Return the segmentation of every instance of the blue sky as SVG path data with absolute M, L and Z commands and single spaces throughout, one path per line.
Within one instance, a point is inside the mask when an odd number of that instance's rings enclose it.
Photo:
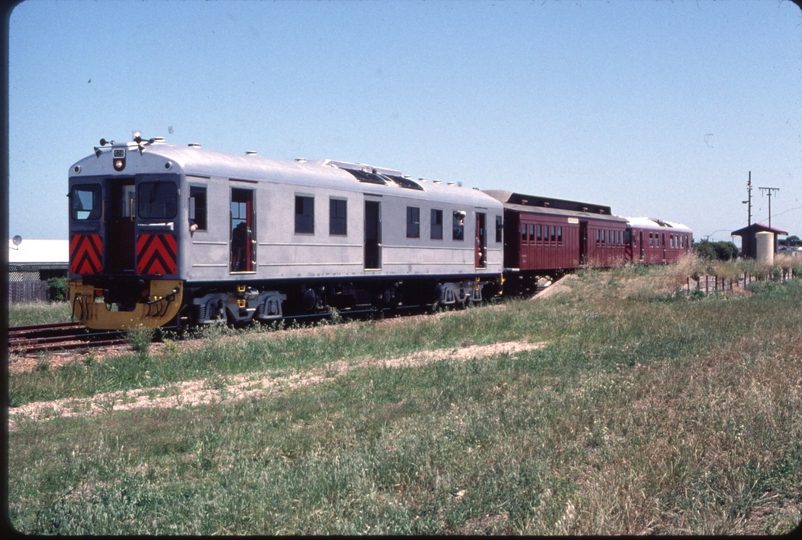
M 610 205 L 616 215 L 655 217 L 690 225 L 697 239 L 730 240 L 729 232 L 747 225 L 746 181 L 752 171 L 754 221 L 768 221 L 768 200 L 756 187 L 780 187 L 772 199 L 772 225 L 802 236 L 802 10 L 788 0 L 678 1 L 389 1 L 146 1 L 26 0 L 12 11 L 9 21 L 9 234 L 30 238 L 67 238 L 67 176 L 70 165 L 91 153 L 100 138 L 129 141 L 134 130 L 178 144 L 199 143 L 208 148 L 239 153 L 251 150 L 276 159 L 338 159 L 397 169 L 412 176 Z

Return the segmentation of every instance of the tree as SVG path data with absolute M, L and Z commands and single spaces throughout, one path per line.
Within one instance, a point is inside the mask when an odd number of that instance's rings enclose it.
M 733 242 L 729 241 L 710 242 L 709 240 L 703 240 L 694 244 L 694 252 L 701 257 L 711 260 L 717 260 L 726 261 L 734 259 L 739 256 L 739 250 Z

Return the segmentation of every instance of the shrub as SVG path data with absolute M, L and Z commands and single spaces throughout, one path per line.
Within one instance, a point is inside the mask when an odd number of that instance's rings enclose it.
M 68 281 L 67 277 L 54 277 L 47 280 L 48 288 L 48 296 L 51 301 L 63 301 L 67 299 L 67 285 Z
M 694 244 L 694 252 L 701 257 L 711 260 L 727 261 L 735 259 L 739 256 L 739 250 L 733 242 L 726 242 L 722 241 L 716 242 L 711 242 L 706 239 Z

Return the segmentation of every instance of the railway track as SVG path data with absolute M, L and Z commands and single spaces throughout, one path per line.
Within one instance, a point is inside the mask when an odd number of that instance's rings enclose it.
M 79 323 L 53 323 L 47 324 L 9 327 L 8 336 L 9 353 L 22 354 L 45 351 L 53 351 L 98 348 L 106 346 L 126 343 L 126 331 L 103 331 L 91 330 Z M 343 316 L 349 318 L 356 318 L 377 315 L 374 309 L 344 311 Z M 312 321 L 325 318 L 330 314 L 297 315 L 285 317 L 287 321 L 307 320 Z M 397 314 L 405 312 L 413 314 L 419 311 L 424 312 L 425 306 L 403 306 L 391 311 Z M 546 287 L 538 285 L 535 292 L 540 292 Z M 167 330 L 176 330 L 176 327 L 163 327 Z
M 43 351 L 52 351 L 72 349 L 86 349 L 116 344 L 125 343 L 125 332 L 117 331 L 91 331 L 81 324 L 77 323 L 55 323 L 47 324 L 9 327 L 8 336 L 9 353 L 20 354 Z

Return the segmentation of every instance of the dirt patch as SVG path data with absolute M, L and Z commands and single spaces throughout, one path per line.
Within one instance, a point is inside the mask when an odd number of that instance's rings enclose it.
M 574 282 L 577 278 L 577 276 L 573 274 L 568 274 L 557 280 L 552 282 L 553 283 L 532 297 L 532 300 L 541 300 L 557 293 L 570 291 Z
M 105 412 L 149 408 L 183 408 L 215 403 L 230 403 L 252 397 L 263 397 L 281 390 L 286 390 L 318 383 L 335 378 L 354 369 L 380 366 L 389 368 L 416 367 L 443 360 L 462 362 L 475 358 L 483 358 L 515 353 L 539 348 L 545 343 L 506 342 L 487 345 L 480 345 L 420 352 L 401 357 L 383 360 L 368 358 L 358 359 L 353 362 L 337 361 L 308 372 L 279 377 L 262 372 L 215 377 L 150 388 L 99 394 L 90 398 L 69 398 L 52 401 L 31 403 L 9 410 L 9 429 L 13 431 L 15 427 L 14 419 L 22 417 L 34 420 L 95 415 Z

